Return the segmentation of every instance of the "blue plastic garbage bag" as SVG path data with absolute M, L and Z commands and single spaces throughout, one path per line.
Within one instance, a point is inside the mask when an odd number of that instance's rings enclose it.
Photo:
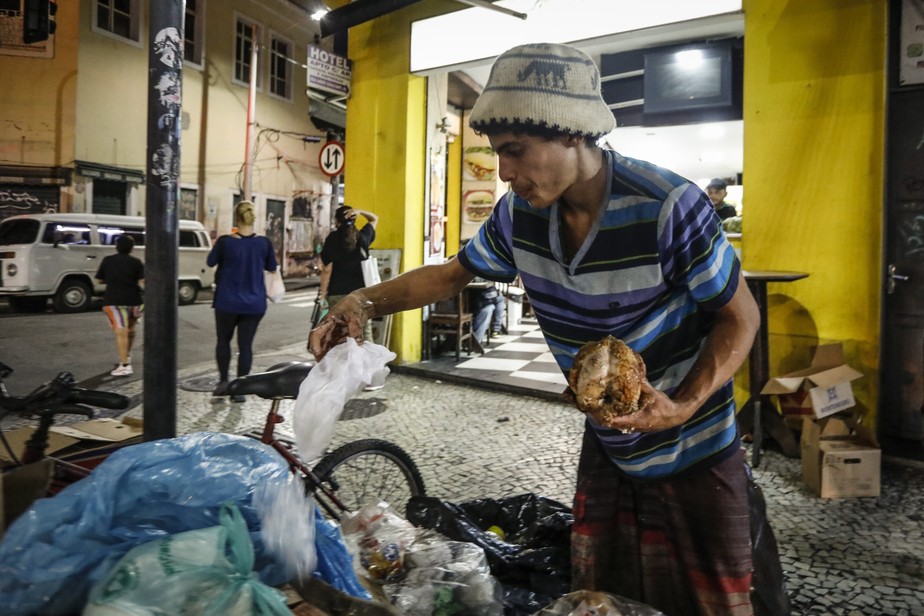
M 250 438 L 227 434 L 200 432 L 177 438 L 148 442 L 120 449 L 98 466 L 90 476 L 68 487 L 53 498 L 41 499 L 12 524 L 0 545 L 0 613 L 9 616 L 32 614 L 79 614 L 91 589 L 132 547 L 180 532 L 220 525 L 221 504 L 231 502 L 238 506 L 247 524 L 255 550 L 255 568 L 262 582 L 271 586 L 287 582 L 286 567 L 267 553 L 259 538 L 259 521 L 251 501 L 255 484 L 284 479 L 289 471 L 286 461 L 268 446 Z
M 317 552 L 317 567 L 314 573 L 314 577 L 319 578 L 331 586 L 355 597 L 366 599 L 371 599 L 371 595 L 361 583 L 355 573 L 352 562 L 352 557 L 346 547 L 340 527 L 337 523 L 324 519 L 319 510 L 315 517 L 316 525 L 315 545 Z

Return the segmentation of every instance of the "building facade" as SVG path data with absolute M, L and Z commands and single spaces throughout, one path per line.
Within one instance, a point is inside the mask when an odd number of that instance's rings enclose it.
M 231 230 L 233 205 L 242 198 L 248 174 L 258 212 L 257 231 L 271 236 L 287 271 L 294 274 L 305 267 L 328 227 L 332 182 L 319 168 L 319 152 L 329 132 L 312 121 L 306 91 L 305 53 L 309 44 L 315 43 L 317 25 L 303 6 L 286 0 L 251 2 L 244 0 L 187 0 L 185 14 L 178 217 L 202 221 L 215 237 Z M 0 12 L 0 73 L 5 77 L 0 100 L 0 216 L 37 211 L 49 211 L 144 215 L 149 90 L 154 89 L 160 97 L 181 95 L 169 84 L 148 84 L 150 2 L 146 0 L 61 2 L 55 15 L 56 31 L 47 41 L 24 45 L 21 36 L 21 16 L 15 9 L 23 0 L 13 0 L 8 10 Z M 257 49 L 252 131 L 248 122 L 253 49 Z M 252 164 L 246 166 L 248 137 Z

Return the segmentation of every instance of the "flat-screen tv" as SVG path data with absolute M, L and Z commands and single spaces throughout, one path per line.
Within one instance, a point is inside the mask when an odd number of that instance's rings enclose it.
M 685 111 L 729 108 L 733 105 L 732 48 L 729 44 L 687 46 L 666 50 L 659 50 L 646 53 L 644 59 L 644 113 L 663 113 Z

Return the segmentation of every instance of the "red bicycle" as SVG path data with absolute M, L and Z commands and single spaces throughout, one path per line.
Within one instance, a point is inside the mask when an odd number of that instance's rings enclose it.
M 228 394 L 254 395 L 272 401 L 262 432 L 253 432 L 248 435 L 270 445 L 287 460 L 292 471 L 302 477 L 307 491 L 313 493 L 317 501 L 329 515 L 339 520 L 344 513 L 357 510 L 367 503 L 383 500 L 403 515 L 408 500 L 413 496 L 425 494 L 425 487 L 419 471 L 409 454 L 396 444 L 380 439 L 369 438 L 349 442 L 329 452 L 311 467 L 298 456 L 291 441 L 275 436 L 275 426 L 285 420 L 279 411 L 281 401 L 297 398 L 300 386 L 314 365 L 310 362 L 291 361 L 275 365 L 266 371 L 237 378 L 229 383 Z

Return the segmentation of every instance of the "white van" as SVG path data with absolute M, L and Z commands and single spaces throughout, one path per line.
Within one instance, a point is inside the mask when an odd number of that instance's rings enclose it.
M 145 217 L 76 214 L 41 214 L 14 216 L 0 221 L 0 297 L 7 297 L 12 308 L 19 311 L 38 311 L 45 306 L 47 298 L 51 297 L 56 310 L 60 312 L 77 312 L 86 309 L 94 296 L 101 295 L 105 288 L 94 277 L 104 256 L 116 253 L 115 242 L 120 235 L 129 235 L 136 241 L 132 255 L 144 260 Z M 212 287 L 215 271 L 206 265 L 206 259 L 211 247 L 211 240 L 203 225 L 197 221 L 180 220 L 179 225 L 178 297 L 181 305 L 194 303 L 201 289 Z

